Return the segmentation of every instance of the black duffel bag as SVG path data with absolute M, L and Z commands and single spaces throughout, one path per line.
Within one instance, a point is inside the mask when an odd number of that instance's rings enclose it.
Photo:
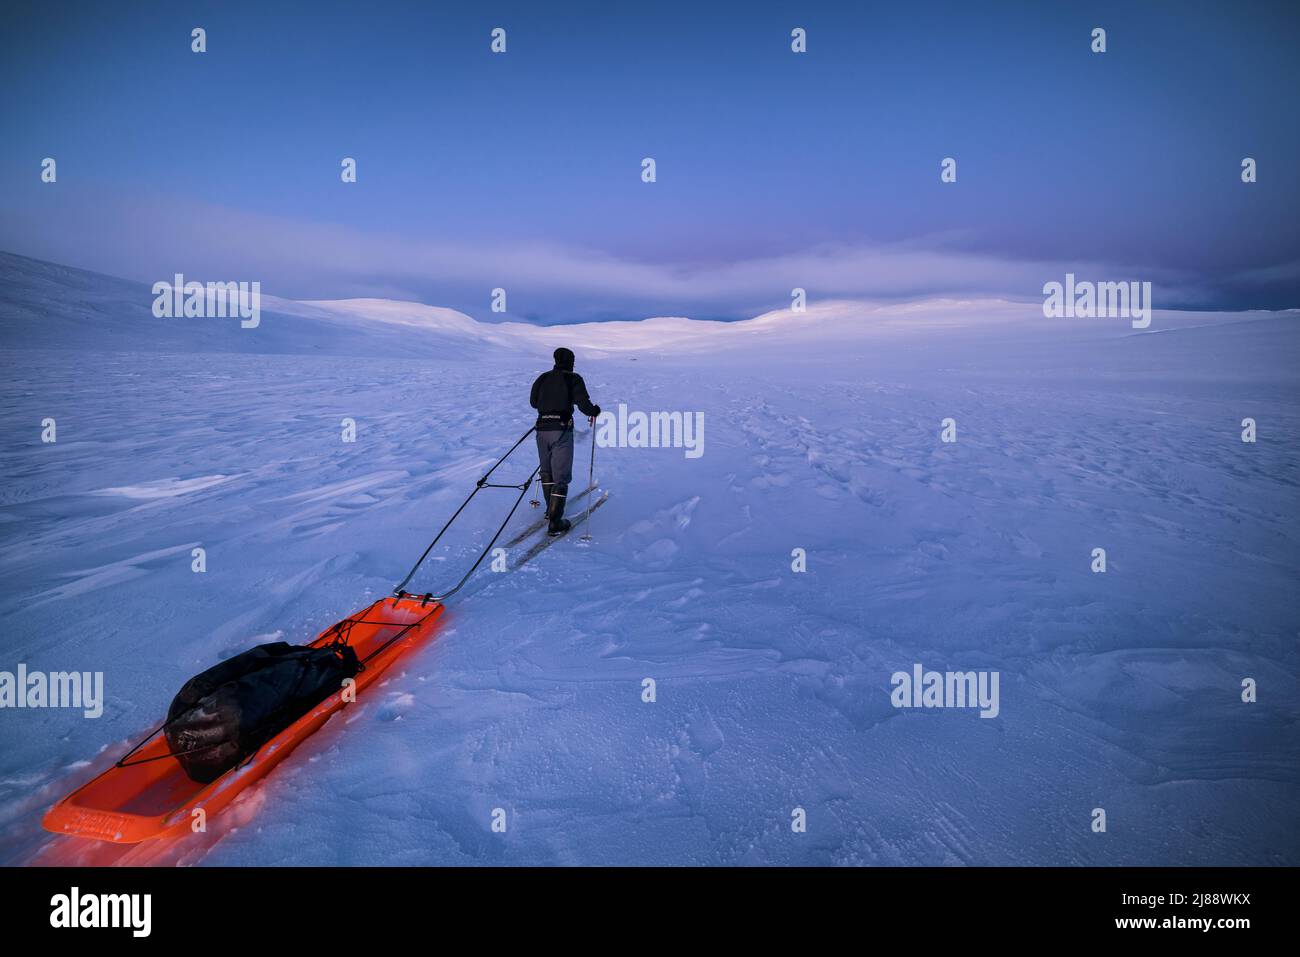
M 170 749 L 192 780 L 208 784 L 255 752 L 259 747 L 342 686 L 343 681 L 358 674 L 360 666 L 354 650 L 346 644 L 315 648 L 278 642 L 257 646 L 190 678 L 173 700 L 164 730 Z

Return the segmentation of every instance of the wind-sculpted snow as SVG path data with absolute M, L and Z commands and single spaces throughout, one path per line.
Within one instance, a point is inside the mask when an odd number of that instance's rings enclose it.
M 174 324 L 164 347 L 114 343 L 126 286 L 75 286 L 56 274 L 6 285 L 0 552 L 3 668 L 104 671 L 103 717 L 52 709 L 0 711 L 0 859 L 223 864 L 1300 864 L 1297 668 L 1300 330 L 1293 316 L 1158 315 L 1145 335 L 1118 323 L 1051 321 L 1013 304 L 853 305 L 724 325 L 677 320 L 547 329 L 480 324 L 419 305 L 285 305 L 288 327 L 229 332 L 230 341 L 271 329 L 276 350 L 217 349 Z M 595 474 L 611 498 L 591 517 L 592 545 L 564 538 L 521 569 L 479 573 L 453 602 L 438 640 L 405 660 L 200 835 L 164 849 L 76 848 L 39 830 L 42 809 L 150 730 L 187 677 L 262 640 L 300 641 L 391 589 L 486 467 L 532 423 L 526 389 L 555 344 L 572 346 L 594 397 L 601 405 L 705 412 L 706 454 L 691 460 L 675 449 L 598 448 Z M 913 667 L 1000 672 L 1000 713 L 893 708 L 890 676 Z M 423 591 L 453 581 L 514 497 L 485 491 L 410 587 Z M 87 302 L 84 314 L 48 307 L 44 350 L 37 303 Z M 506 470 L 521 481 L 534 467 L 526 444 Z M 590 436 L 583 425 L 576 452 L 584 485 Z M 1258 419 L 1259 442 L 1241 442 L 1240 421 Z M 1241 703 L 1242 678 L 1258 681 L 1258 703 Z M 1094 547 L 1108 553 L 1106 574 L 1089 571 Z M 57 443 L 40 442 L 44 418 L 57 419 Z M 808 833 L 791 832 L 793 808 L 807 811 Z M 207 572 L 191 572 L 193 547 L 206 549 Z M 957 443 L 938 440 L 947 417 L 957 420 Z M 1107 833 L 1090 830 L 1095 807 L 1107 810 Z M 493 809 L 506 810 L 507 833 L 490 830 Z M 793 549 L 807 550 L 807 572 L 791 571 Z M 643 679 L 656 680 L 657 701 L 642 702 Z M 344 418 L 356 421 L 356 442 L 341 441 Z M 64 326 L 92 345 L 66 344 Z

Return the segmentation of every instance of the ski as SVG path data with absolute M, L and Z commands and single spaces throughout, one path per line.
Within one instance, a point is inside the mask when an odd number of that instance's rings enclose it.
M 571 522 L 570 528 L 565 532 L 556 536 L 548 536 L 531 547 L 514 565 L 516 569 L 523 566 L 552 544 L 564 538 L 575 528 L 584 522 L 590 513 L 595 511 L 609 500 L 609 494 L 607 493 L 592 504 L 590 512 L 585 510 L 575 515 Z
M 512 539 L 505 543 L 505 547 L 510 548 L 516 546 L 548 524 L 547 519 L 543 518 L 527 526 Z M 592 489 L 588 488 L 574 496 L 566 507 L 570 506 L 587 496 Z

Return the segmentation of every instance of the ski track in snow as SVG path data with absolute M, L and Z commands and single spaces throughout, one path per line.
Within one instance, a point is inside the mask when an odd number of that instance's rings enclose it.
M 81 859 L 102 863 L 312 864 L 1298 864 L 1297 621 L 1300 336 L 1293 322 L 1228 322 L 1134 338 L 1116 326 L 993 327 L 850 338 L 830 349 L 814 338 L 669 356 L 633 353 L 579 363 L 601 405 L 705 411 L 705 451 L 598 449 L 596 474 L 611 500 L 592 517 L 593 547 L 564 539 L 512 575 L 482 570 L 450 605 L 443 630 L 199 835 L 164 849 L 80 847 Z M 39 349 L 5 352 L 0 526 L 5 668 L 105 671 L 106 707 L 97 721 L 56 710 L 0 712 L 0 863 L 74 853 L 38 828 L 42 810 L 152 727 L 186 677 L 272 635 L 299 642 L 390 590 L 486 467 L 530 424 L 525 394 L 540 361 L 501 349 L 455 359 L 103 352 L 91 364 Z M 917 662 L 932 668 L 1001 672 L 1001 716 L 891 708 L 888 676 Z M 486 489 L 409 589 L 438 589 L 486 542 L 515 493 Z M 502 474 L 519 481 L 534 467 L 528 441 Z M 1239 442 L 1243 416 L 1260 420 L 1260 444 Z M 1239 703 L 1241 677 L 1258 679 L 1259 703 Z M 1107 548 L 1109 573 L 1089 573 L 1090 550 Z M 586 481 L 587 435 L 576 452 L 575 489 Z M 58 443 L 39 444 L 43 417 L 58 419 Z M 1109 833 L 1091 834 L 1090 810 L 1105 807 Z M 957 419 L 958 443 L 937 441 L 944 417 Z M 809 833 L 791 833 L 790 810 L 807 809 Z M 808 573 L 790 572 L 792 548 L 808 549 Z M 537 517 L 524 503 L 502 541 Z M 194 546 L 207 549 L 207 573 L 190 572 Z M 658 702 L 640 702 L 644 677 L 657 680 Z M 496 807 L 509 813 L 507 834 L 489 830 Z M 357 442 L 341 442 L 342 418 L 357 420 Z

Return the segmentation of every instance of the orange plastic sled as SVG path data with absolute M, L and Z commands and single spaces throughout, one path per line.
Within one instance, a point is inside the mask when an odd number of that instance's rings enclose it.
M 231 802 L 244 789 L 261 778 L 346 704 L 340 689 L 267 742 L 241 764 L 208 784 L 193 781 L 170 753 L 166 738 L 158 733 L 128 759 L 124 759 L 55 804 L 44 817 L 43 826 L 51 832 L 131 845 L 189 828 L 195 811 L 201 808 L 210 818 Z M 426 640 L 434 632 L 443 609 L 442 603 L 416 597 L 384 598 L 323 632 L 310 644 L 314 647 L 343 639 L 354 648 L 365 668 L 354 678 L 357 697 L 405 650 Z

